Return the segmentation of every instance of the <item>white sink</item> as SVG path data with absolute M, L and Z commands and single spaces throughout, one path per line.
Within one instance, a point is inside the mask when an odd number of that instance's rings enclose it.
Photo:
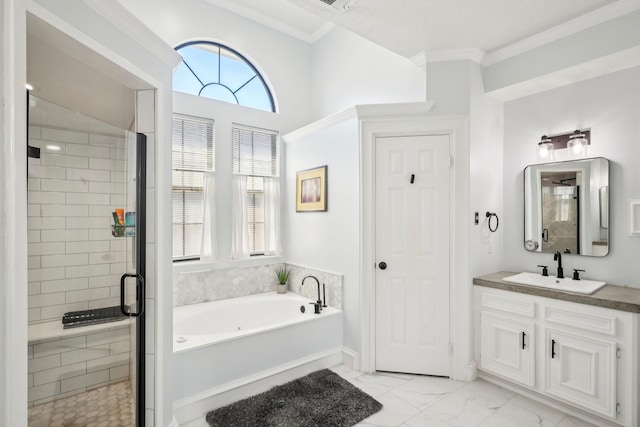
M 568 278 L 559 279 L 553 276 L 543 276 L 539 273 L 525 272 L 506 277 L 502 280 L 508 282 L 563 291 L 584 294 L 592 294 L 606 284 L 606 282 L 589 280 L 575 280 Z

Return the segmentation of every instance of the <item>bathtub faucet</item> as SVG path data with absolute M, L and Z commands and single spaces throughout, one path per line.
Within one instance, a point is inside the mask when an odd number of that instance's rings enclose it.
M 310 275 L 305 277 L 302 280 L 302 285 L 303 287 L 305 281 L 307 278 L 311 278 L 315 280 L 317 284 L 318 294 L 318 298 L 316 302 L 317 303 L 310 303 L 314 305 L 314 313 L 318 314 L 320 313 L 322 309 L 322 305 L 320 287 L 320 283 L 318 279 L 314 276 Z

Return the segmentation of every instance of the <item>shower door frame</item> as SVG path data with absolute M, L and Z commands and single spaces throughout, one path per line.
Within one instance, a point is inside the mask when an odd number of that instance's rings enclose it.
M 135 237 L 135 274 L 125 273 L 121 278 L 120 297 L 122 313 L 135 319 L 136 325 L 136 350 L 135 359 L 136 363 L 135 406 L 135 427 L 144 427 L 145 423 L 146 367 L 145 363 L 146 345 L 146 250 L 146 150 L 147 137 L 142 133 L 136 133 L 135 198 L 136 196 L 135 207 L 136 218 Z M 136 297 L 135 312 L 131 312 L 125 304 L 126 285 L 125 281 L 127 277 L 134 277 L 136 281 L 135 293 Z

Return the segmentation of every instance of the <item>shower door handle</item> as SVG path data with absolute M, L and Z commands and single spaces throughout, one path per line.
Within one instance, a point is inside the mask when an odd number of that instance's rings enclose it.
M 125 273 L 121 276 L 120 283 L 120 309 L 123 314 L 127 316 L 138 317 L 144 313 L 144 302 L 145 298 L 144 285 L 145 287 L 144 279 L 140 274 Z M 136 305 L 137 311 L 133 312 L 129 311 L 129 307 L 125 305 L 126 278 L 131 277 L 136 279 Z

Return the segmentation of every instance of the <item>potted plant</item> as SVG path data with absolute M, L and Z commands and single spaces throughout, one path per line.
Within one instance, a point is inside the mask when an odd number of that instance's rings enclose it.
M 289 277 L 290 271 L 286 266 L 287 265 L 283 265 L 275 268 L 275 272 L 278 280 L 278 284 L 276 285 L 277 293 L 282 294 L 287 292 L 287 282 Z

